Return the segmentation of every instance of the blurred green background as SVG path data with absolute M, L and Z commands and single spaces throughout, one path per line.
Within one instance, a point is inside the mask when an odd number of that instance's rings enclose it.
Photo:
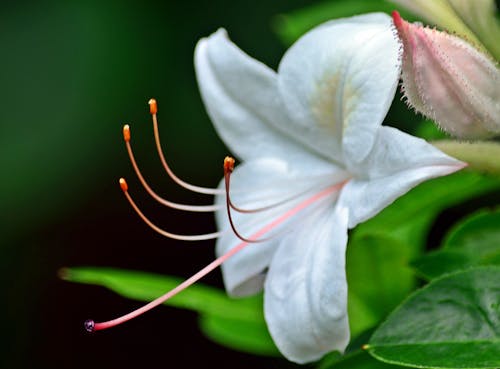
M 285 18 L 278 16 L 312 4 L 306 0 L 260 1 L 227 0 L 201 1 L 93 1 L 23 1 L 0 5 L 1 74 L 0 147 L 0 196 L 1 274 L 3 343 L 0 347 L 0 368 L 85 368 L 89 366 L 131 368 L 215 366 L 244 368 L 294 366 L 278 359 L 263 358 L 232 352 L 205 339 L 198 330 L 195 313 L 167 307 L 161 307 L 126 325 L 94 335 L 85 333 L 81 324 L 86 318 L 107 319 L 129 311 L 139 305 L 98 287 L 70 284 L 57 278 L 57 271 L 64 266 L 90 265 L 119 267 L 187 277 L 213 259 L 213 242 L 189 244 L 164 239 L 147 228 L 130 209 L 118 186 L 117 178 L 127 177 L 131 193 L 145 213 L 164 228 L 180 233 L 198 233 L 213 231 L 212 215 L 188 215 L 163 208 L 148 197 L 133 174 L 123 142 L 121 130 L 124 123 L 131 124 L 134 151 L 143 173 L 158 192 L 173 200 L 190 203 L 210 203 L 211 199 L 190 193 L 175 186 L 162 170 L 155 149 L 147 103 L 150 96 L 158 99 L 160 127 L 166 155 L 176 173 L 187 181 L 206 186 L 216 185 L 221 177 L 221 162 L 228 151 L 216 135 L 202 105 L 196 83 L 192 60 L 196 41 L 223 26 L 243 50 L 275 69 L 287 45 L 277 37 L 274 26 Z M 406 129 L 422 119 L 412 114 L 397 97 L 388 118 L 392 122 L 403 122 Z M 439 238 L 454 214 L 449 211 L 431 236 Z M 222 287 L 219 271 L 204 279 L 204 283 Z

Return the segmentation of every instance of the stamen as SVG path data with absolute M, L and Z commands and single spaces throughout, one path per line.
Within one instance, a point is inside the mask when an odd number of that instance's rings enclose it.
M 133 200 L 128 192 L 128 187 L 127 183 L 124 178 L 120 178 L 119 182 L 122 190 L 130 204 L 142 220 L 151 228 L 158 233 L 166 237 L 177 240 L 186 241 L 200 241 L 213 239 L 217 238 L 223 233 L 219 232 L 197 235 L 181 235 L 168 232 L 160 228 L 151 222 L 140 210 L 136 204 Z
M 238 238 L 244 242 L 248 243 L 252 243 L 263 242 L 269 240 L 269 237 L 262 239 L 246 238 L 239 233 L 234 224 L 231 214 L 231 202 L 229 194 L 230 192 L 230 176 L 234 169 L 234 165 L 235 161 L 233 157 L 226 156 L 224 160 L 223 169 L 224 167 L 224 175 L 226 198 L 226 207 L 229 223 L 233 232 Z
M 100 323 L 96 323 L 92 320 L 85 321 L 84 325 L 86 330 L 90 332 L 106 329 L 121 324 L 138 316 L 148 311 L 161 304 L 196 282 L 219 266 L 232 256 L 246 247 L 250 243 L 243 241 L 223 255 L 212 262 L 195 274 L 170 291 L 138 309 L 118 318 L 108 321 Z M 289 210 L 254 234 L 250 239 L 252 240 L 257 239 L 264 235 L 288 219 L 317 201 L 337 191 L 345 182 L 332 186 L 320 192 L 305 200 L 293 208 Z M 124 181 L 125 186 L 126 188 L 126 182 Z
M 153 125 L 154 129 L 155 140 L 158 153 L 163 166 L 170 178 L 175 182 L 182 187 L 187 189 L 193 192 L 212 195 L 223 194 L 223 190 L 220 189 L 203 187 L 193 185 L 186 182 L 177 177 L 170 168 L 163 154 L 163 151 L 161 147 L 157 118 L 157 103 L 155 99 L 150 99 L 148 103 L 150 107 L 150 112 L 152 116 Z
M 221 209 L 221 207 L 216 205 L 208 205 L 200 206 L 192 205 L 180 204 L 164 199 L 151 189 L 151 188 L 147 183 L 141 173 L 136 162 L 132 149 L 130 142 L 131 138 L 131 134 L 129 125 L 124 125 L 123 130 L 123 135 L 126 146 L 130 160 L 135 171 L 137 176 L 145 189 L 154 199 L 163 205 L 172 208 L 180 210 L 195 212 L 211 212 L 216 211 Z M 156 107 L 151 110 L 156 111 Z M 151 103 L 150 107 L 153 106 Z

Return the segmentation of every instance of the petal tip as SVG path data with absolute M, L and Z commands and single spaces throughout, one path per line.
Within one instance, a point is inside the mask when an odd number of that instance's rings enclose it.
M 398 27 L 398 29 L 402 28 L 403 24 L 403 20 L 400 15 L 398 11 L 394 10 L 391 14 L 392 16 L 393 22 L 397 29 Z
M 228 35 L 228 33 L 226 29 L 221 27 L 222 28 L 218 28 L 216 32 L 212 35 L 219 37 L 229 38 Z

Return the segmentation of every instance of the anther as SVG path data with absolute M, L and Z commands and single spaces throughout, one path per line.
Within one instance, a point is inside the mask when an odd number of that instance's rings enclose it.
M 235 159 L 229 156 L 226 156 L 224 160 L 224 165 L 223 163 L 224 170 L 224 174 L 231 173 L 232 173 L 234 169 Z
M 154 115 L 157 114 L 158 109 L 157 106 L 157 101 L 153 98 L 151 98 L 148 102 L 150 109 L 150 114 Z
M 125 142 L 129 142 L 131 138 L 130 129 L 129 125 L 127 124 L 126 123 L 123 127 L 123 134 L 124 140 Z
M 128 190 L 128 185 L 125 179 L 124 178 L 120 178 L 119 181 L 120 186 L 123 192 L 127 192 Z

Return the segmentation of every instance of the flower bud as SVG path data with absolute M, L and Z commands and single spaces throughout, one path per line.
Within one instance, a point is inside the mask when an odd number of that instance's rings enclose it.
M 437 122 L 443 130 L 459 138 L 479 138 L 491 136 L 500 133 L 500 72 L 494 62 L 467 42 L 455 36 L 416 24 L 411 24 L 403 20 L 397 12 L 393 12 L 393 20 L 403 47 L 402 89 L 409 105 L 419 112 Z

